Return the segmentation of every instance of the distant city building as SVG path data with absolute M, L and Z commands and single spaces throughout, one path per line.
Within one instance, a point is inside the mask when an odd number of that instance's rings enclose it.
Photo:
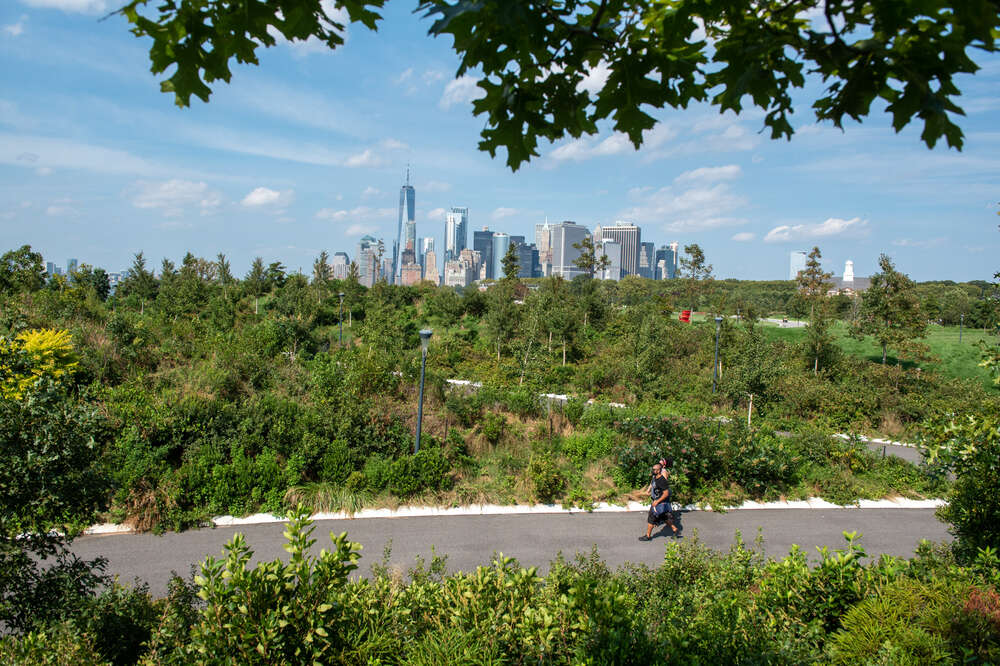
M 638 276 L 654 280 L 655 274 L 655 244 L 651 242 L 641 242 L 639 249 L 639 253 Z
M 790 254 L 789 280 L 796 280 L 800 272 L 805 270 L 808 257 L 808 253 L 805 251 L 792 251 Z
M 445 257 L 447 261 L 457 259 L 462 249 L 468 248 L 468 235 L 469 209 L 465 207 L 454 207 L 446 214 L 445 247 Z
M 511 236 L 511 243 L 515 247 L 518 259 L 519 271 L 519 277 L 524 278 L 529 278 L 542 277 L 539 257 L 539 253 L 535 244 L 528 244 L 523 236 Z
M 595 234 L 595 241 L 600 234 L 600 240 L 613 240 L 621 244 L 622 254 L 621 265 L 622 275 L 639 275 L 639 260 L 641 237 L 641 231 L 639 227 L 631 223 L 616 221 L 614 225 L 599 227 Z
M 401 267 L 402 234 L 405 221 L 407 225 L 407 236 L 410 232 L 410 222 L 414 223 L 414 234 L 415 232 L 415 190 L 410 184 L 410 170 L 407 166 L 405 184 L 400 188 L 399 209 L 397 235 L 393 245 L 391 261 L 392 266 L 389 272 L 390 282 L 395 282 L 392 278 L 397 275 Z
M 473 231 L 473 249 L 479 252 L 482 259 L 482 264 L 485 269 L 485 274 L 480 275 L 480 279 L 493 279 L 493 232 L 489 231 L 488 227 L 484 227 L 482 231 Z
M 579 275 L 586 275 L 585 271 L 575 266 L 573 262 L 581 255 L 581 250 L 572 246 L 576 244 L 580 244 L 591 235 L 586 227 L 571 221 L 565 221 L 550 226 L 552 261 L 551 275 L 559 275 L 566 279 L 570 280 Z
M 377 256 L 377 241 L 373 236 L 366 235 L 359 240 L 355 256 L 357 261 L 359 273 L 359 280 L 360 284 L 366 287 L 372 287 L 377 279 L 378 275 Z
M 334 279 L 343 280 L 348 278 L 350 270 L 350 259 L 346 252 L 335 252 L 331 261 L 331 271 Z
M 673 279 L 677 277 L 679 243 L 673 242 L 668 245 L 664 245 L 655 252 L 654 259 L 657 271 L 654 277 L 659 280 L 669 279 Z
M 600 279 L 619 281 L 622 276 L 622 258 L 623 254 L 621 244 L 615 240 L 604 238 L 595 249 L 599 257 L 607 257 L 608 261 L 607 267 L 601 271 L 596 277 Z
M 403 265 L 401 269 L 400 282 L 401 286 L 413 286 L 421 282 L 423 276 L 421 267 L 418 263 L 412 262 Z
M 551 233 L 550 227 L 547 220 L 542 225 L 535 225 L 535 243 L 538 253 L 543 275 L 548 275 L 552 264 Z
M 479 274 L 481 258 L 479 253 L 471 249 L 466 248 L 461 251 L 458 259 L 452 260 L 445 263 L 445 286 L 458 287 L 465 287 L 473 283 Z
M 405 240 L 403 246 L 404 250 L 409 248 L 415 252 L 417 251 L 416 240 L 416 224 L 414 220 L 410 220 L 406 222 L 405 229 Z
M 75 258 L 71 258 L 67 260 L 67 267 L 66 272 L 68 276 L 78 269 L 78 260 Z
M 501 232 L 493 233 L 492 244 L 492 271 L 493 279 L 500 279 L 506 276 L 503 267 L 503 260 L 511 243 L 511 238 L 508 234 Z
M 46 262 L 46 274 L 51 277 L 58 274 L 58 267 L 52 262 Z
M 440 284 L 440 280 L 438 272 L 436 254 L 433 249 L 427 249 L 423 255 L 424 262 L 423 271 L 423 279 L 432 282 L 436 285 Z M 430 247 L 433 248 L 433 243 Z

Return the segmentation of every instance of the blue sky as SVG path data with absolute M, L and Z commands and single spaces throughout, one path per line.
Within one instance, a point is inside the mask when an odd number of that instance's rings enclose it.
M 147 42 L 133 37 L 120 17 L 98 20 L 116 5 L 114 0 L 8 0 L 0 5 L 0 251 L 27 243 L 60 265 L 70 257 L 112 270 L 125 268 L 139 249 L 157 266 L 164 256 L 176 261 L 187 251 L 210 258 L 223 251 L 241 276 L 256 255 L 307 272 L 320 250 L 353 252 L 358 238 L 367 233 L 390 240 L 395 234 L 399 188 L 408 162 L 416 191 L 418 236 L 434 236 L 442 245 L 446 207 L 469 206 L 471 226 L 529 235 L 538 221 L 571 219 L 591 227 L 621 219 L 641 225 L 643 241 L 700 243 L 719 277 L 787 279 L 789 251 L 820 245 L 827 268 L 841 273 L 845 259 L 854 260 L 856 275 L 870 275 L 883 251 L 915 279 L 989 279 L 1000 267 L 1000 58 L 973 53 L 984 71 L 958 81 L 964 94 L 966 146 L 963 152 L 923 147 L 917 126 L 895 134 L 883 112 L 843 131 L 813 122 L 805 90 L 792 142 L 767 139 L 760 114 L 721 115 L 706 106 L 657 114 L 661 121 L 639 152 L 609 130 L 597 137 L 543 147 L 541 158 L 515 173 L 475 148 L 483 122 L 471 114 L 472 80 L 454 78 L 457 61 L 446 40 L 427 37 L 427 23 L 410 13 L 413 3 L 389 3 L 378 34 L 351 26 L 345 46 L 334 53 L 310 43 L 284 44 L 261 52 L 261 66 L 236 67 L 231 85 L 218 84 L 210 103 L 179 110 L 148 70 Z

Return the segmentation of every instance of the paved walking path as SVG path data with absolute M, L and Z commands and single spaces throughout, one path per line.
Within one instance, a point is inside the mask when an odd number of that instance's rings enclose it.
M 315 553 L 329 545 L 328 534 L 346 531 L 351 539 L 363 545 L 360 575 L 368 574 L 371 564 L 381 561 L 384 547 L 391 542 L 390 564 L 405 570 L 420 556 L 429 561 L 432 545 L 439 555 L 448 555 L 448 571 L 467 571 L 488 563 L 494 551 L 518 558 L 524 566 L 538 566 L 543 573 L 556 554 L 589 553 L 594 545 L 608 565 L 617 566 L 627 561 L 654 565 L 661 561 L 668 539 L 663 536 L 645 544 L 637 541 L 645 526 L 645 512 L 636 511 L 625 513 L 564 513 L 546 514 L 347 519 L 317 521 Z M 699 511 L 684 513 L 685 538 L 697 537 L 715 549 L 728 550 L 738 529 L 748 543 L 762 530 L 766 554 L 781 557 L 796 543 L 814 555 L 816 546 L 843 547 L 843 531 L 858 531 L 869 555 L 910 556 L 921 539 L 940 541 L 948 538 L 946 527 L 935 519 L 933 509 L 760 509 L 718 513 Z M 73 551 L 85 558 L 103 556 L 109 559 L 108 573 L 118 575 L 123 583 L 138 578 L 148 583 L 154 596 L 163 596 L 172 570 L 186 576 L 192 564 L 200 563 L 207 555 L 220 555 L 223 546 L 237 531 L 245 534 L 258 559 L 286 558 L 282 523 L 195 530 L 181 533 L 97 535 L 81 537 L 74 542 Z

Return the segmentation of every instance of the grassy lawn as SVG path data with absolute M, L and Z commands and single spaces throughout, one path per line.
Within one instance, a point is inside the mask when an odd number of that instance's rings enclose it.
M 980 360 L 979 341 L 985 341 L 989 344 L 994 344 L 998 341 L 997 337 L 985 333 L 981 330 L 965 328 L 962 334 L 962 340 L 959 344 L 959 327 L 930 325 L 923 341 L 929 346 L 931 354 L 939 360 L 929 364 L 948 376 L 977 379 L 987 386 L 993 386 L 990 374 L 983 368 L 977 367 Z M 860 341 L 848 337 L 848 328 L 845 322 L 837 322 L 834 327 L 838 344 L 845 353 L 865 358 L 877 363 L 881 361 L 881 348 L 870 338 Z M 805 328 L 782 328 L 775 326 L 767 326 L 766 330 L 767 338 L 795 343 L 805 338 Z M 896 363 L 897 360 L 890 347 L 887 363 Z M 915 365 L 909 362 L 903 363 L 907 366 Z

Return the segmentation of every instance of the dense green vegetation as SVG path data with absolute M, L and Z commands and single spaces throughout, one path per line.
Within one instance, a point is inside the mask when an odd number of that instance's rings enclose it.
M 57 373 L 68 403 L 95 415 L 94 445 L 105 517 L 143 529 L 184 528 L 216 515 L 285 510 L 301 501 L 318 508 L 348 510 L 407 501 L 442 504 L 625 501 L 642 483 L 629 466 L 658 452 L 675 458 L 679 494 L 686 500 L 732 505 L 745 499 L 820 496 L 843 502 L 895 494 L 940 495 L 944 482 L 905 464 L 868 455 L 863 445 L 828 439 L 834 430 L 915 436 L 921 421 L 953 410 L 996 411 L 1000 395 L 983 377 L 974 357 L 930 359 L 945 347 L 902 340 L 890 346 L 889 364 L 871 363 L 869 343 L 847 338 L 849 324 L 833 321 L 831 341 L 804 329 L 775 329 L 757 321 L 757 315 L 794 302 L 806 313 L 838 312 L 837 299 L 816 299 L 785 284 L 714 281 L 704 259 L 677 281 L 659 282 L 630 278 L 619 282 L 503 279 L 486 290 L 377 285 L 365 290 L 355 280 L 333 281 L 321 259 L 309 278 L 257 260 L 243 280 L 233 276 L 224 255 L 212 261 L 187 255 L 178 267 L 165 259 L 156 276 L 139 254 L 126 280 L 110 298 L 89 266 L 67 279 L 43 280 L 41 257 L 27 247 L 5 254 L 0 332 L 9 337 L 8 350 L 31 356 L 30 343 L 13 339 L 34 330 L 68 330 L 71 362 Z M 419 374 L 418 328 L 434 329 L 428 360 L 422 451 L 414 455 L 416 385 Z M 678 302 L 741 316 L 721 321 L 717 393 L 713 393 L 714 323 L 681 324 L 673 313 Z M 448 385 L 448 377 L 481 382 L 479 390 Z M 538 399 L 541 393 L 571 394 L 567 404 Z M 743 427 L 752 395 L 752 429 Z M 625 408 L 602 407 L 607 400 L 627 404 Z M 704 441 L 703 455 L 689 442 Z M 42 371 L 23 374 L 28 384 Z
M 903 338 L 886 364 L 845 354 L 827 332 L 826 308 L 813 307 L 803 343 L 775 339 L 750 308 L 720 322 L 721 373 L 712 394 L 714 323 L 679 324 L 670 295 L 658 283 L 545 280 L 534 291 L 511 279 L 482 292 L 333 283 L 320 270 L 311 280 L 259 262 L 244 280 L 233 279 L 222 256 L 215 263 L 191 257 L 153 277 L 140 258 L 119 292 L 105 301 L 93 278 L 41 281 L 40 258 L 24 247 L 0 260 L 0 617 L 0 659 L 17 663 L 418 663 L 632 663 L 657 659 L 678 663 L 927 663 L 990 663 L 1000 658 L 1000 529 L 1000 402 L 992 385 L 950 376 L 925 361 L 928 349 Z M 725 505 L 751 498 L 822 496 L 840 503 L 894 494 L 950 497 L 940 515 L 952 524 L 955 548 L 924 546 L 913 560 L 885 558 L 866 564 L 856 542 L 810 566 L 801 550 L 773 562 L 739 542 L 730 554 L 712 553 L 695 540 L 669 546 L 660 567 L 609 571 L 595 556 L 554 565 L 544 578 L 506 558 L 473 573 L 446 575 L 441 559 L 413 570 L 405 581 L 376 565 L 369 580 L 347 581 L 359 555 L 344 535 L 335 539 L 332 551 L 313 558 L 307 508 L 353 510 L 369 504 L 552 501 L 576 504 L 640 497 L 649 460 L 674 457 L 673 480 L 679 499 Z M 174 579 L 168 598 L 153 600 L 144 587 L 125 588 L 103 575 L 104 562 L 76 560 L 53 526 L 70 536 L 103 514 L 146 529 L 194 526 L 212 514 L 260 509 L 290 513 L 288 559 L 249 568 L 249 546 L 238 536 L 222 560 L 208 560 L 194 583 Z M 922 468 L 872 454 L 862 442 L 829 437 L 833 428 L 901 432 L 922 436 L 930 459 Z M 422 448 L 413 455 L 413 416 L 419 353 L 416 329 L 433 327 Z M 682 292 L 712 301 L 714 283 L 702 279 Z M 539 401 L 538 393 L 556 390 L 575 394 L 564 404 Z M 339 290 L 345 292 L 346 340 L 339 345 Z M 448 387 L 448 376 L 478 380 L 482 388 Z M 744 421 L 750 394 L 755 397 L 752 427 Z

